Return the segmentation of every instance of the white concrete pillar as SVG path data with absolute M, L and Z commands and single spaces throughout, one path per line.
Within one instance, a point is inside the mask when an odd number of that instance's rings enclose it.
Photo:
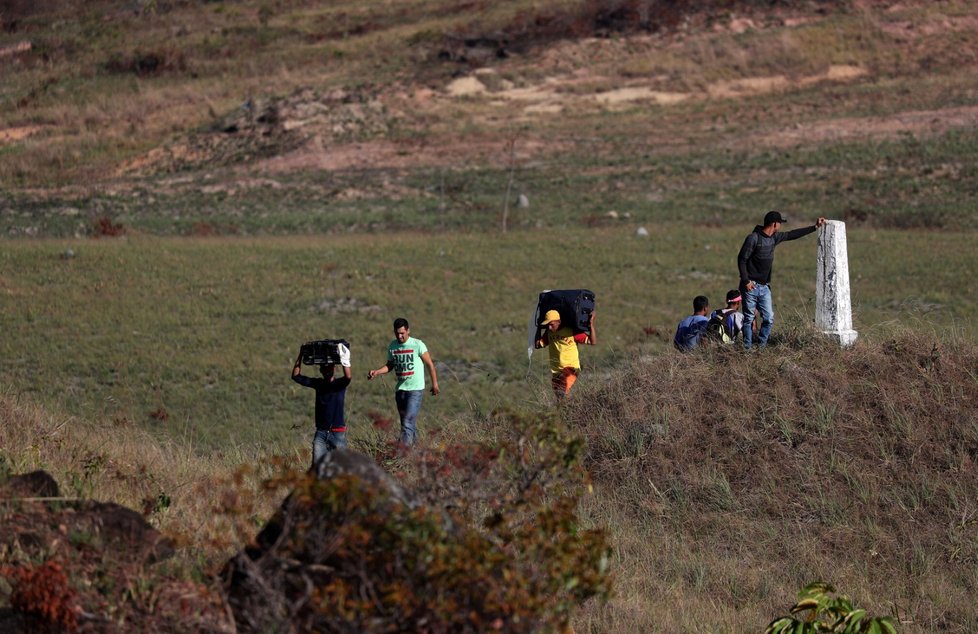
M 856 341 L 858 333 L 853 330 L 845 223 L 840 221 L 828 220 L 818 232 L 817 262 L 816 313 L 816 326 L 843 347 L 849 347 Z

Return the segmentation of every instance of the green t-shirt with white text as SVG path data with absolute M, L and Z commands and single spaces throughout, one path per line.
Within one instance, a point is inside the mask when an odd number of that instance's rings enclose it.
M 394 339 L 388 347 L 388 362 L 392 362 L 393 368 L 398 381 L 396 389 L 408 391 L 423 390 L 425 386 L 424 369 L 421 356 L 428 351 L 426 345 L 419 339 L 409 337 L 403 344 Z

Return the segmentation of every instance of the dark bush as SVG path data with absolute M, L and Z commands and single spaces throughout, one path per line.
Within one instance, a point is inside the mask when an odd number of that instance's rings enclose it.
M 545 5 L 522 11 L 505 24 L 487 26 L 481 21 L 473 21 L 444 34 L 440 42 L 436 43 L 438 59 L 478 65 L 507 56 L 509 52 L 523 53 L 535 47 L 548 45 L 561 40 L 591 37 L 607 37 L 617 34 L 669 31 L 675 29 L 687 19 L 696 17 L 705 22 L 718 14 L 727 14 L 735 11 L 744 13 L 769 9 L 774 2 L 769 0 L 588 0 L 586 2 L 567 4 L 556 8 Z M 848 4 L 839 0 L 815 0 L 814 4 L 824 5 L 823 11 L 832 6 L 844 7 Z
M 76 611 L 77 593 L 70 585 L 61 565 L 57 561 L 50 560 L 37 566 L 5 566 L 0 569 L 0 574 L 8 579 L 13 587 L 9 600 L 12 608 L 27 617 L 38 631 L 74 631 L 79 626 Z
M 414 632 L 557 631 L 566 628 L 575 607 L 592 596 L 607 597 L 611 585 L 605 569 L 609 552 L 604 533 L 580 528 L 575 512 L 583 478 L 577 460 L 581 444 L 558 433 L 549 425 L 527 427 L 511 444 L 495 449 L 479 445 L 454 445 L 441 450 L 408 454 L 400 479 L 428 484 L 408 495 L 368 458 L 348 451 L 334 451 L 320 467 L 320 475 L 289 473 L 269 483 L 273 489 L 286 484 L 294 488 L 280 510 L 248 548 L 230 561 L 224 575 L 238 627 L 244 631 Z
M 121 223 L 117 223 L 107 216 L 100 216 L 94 220 L 93 227 L 94 237 L 118 237 L 126 234 L 126 227 Z
M 105 68 L 108 72 L 118 74 L 126 74 L 130 73 L 142 76 L 153 76 L 168 72 L 181 72 L 187 70 L 186 58 L 183 52 L 172 48 L 158 48 L 144 50 L 138 49 L 127 55 L 115 54 L 106 61 Z

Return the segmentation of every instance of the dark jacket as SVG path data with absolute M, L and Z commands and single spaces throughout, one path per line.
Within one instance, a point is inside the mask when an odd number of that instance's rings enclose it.
M 674 339 L 674 345 L 676 349 L 684 352 L 689 351 L 696 347 L 699 343 L 701 338 L 705 332 L 709 320 L 706 316 L 694 314 L 684 318 L 679 324 Z
M 738 266 L 740 274 L 740 285 L 743 289 L 749 281 L 769 285 L 774 261 L 774 250 L 777 245 L 784 241 L 794 240 L 814 232 L 817 229 L 815 225 L 786 232 L 777 232 L 770 236 L 766 236 L 762 231 L 763 227 L 758 224 L 745 240 L 738 256 Z
M 316 430 L 327 430 L 339 432 L 346 429 L 344 414 L 345 391 L 351 380 L 345 376 L 331 379 L 306 377 L 300 374 L 292 377 L 295 382 L 304 386 L 314 388 L 316 393 L 315 414 Z

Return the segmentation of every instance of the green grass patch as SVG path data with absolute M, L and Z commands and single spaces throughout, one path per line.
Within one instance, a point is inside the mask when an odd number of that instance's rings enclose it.
M 634 237 L 634 224 L 613 227 L 465 235 L 421 234 L 275 238 L 155 239 L 137 236 L 117 239 L 6 243 L 0 258 L 0 289 L 5 297 L 2 381 L 13 389 L 87 419 L 130 421 L 169 436 L 187 436 L 206 448 L 230 442 L 306 442 L 311 428 L 311 395 L 288 379 L 299 344 L 309 339 L 344 336 L 352 342 L 356 375 L 348 400 L 354 437 L 368 432 L 370 412 L 394 415 L 391 381 L 364 382 L 365 370 L 382 365 L 393 318 L 404 315 L 441 365 L 443 394 L 425 402 L 422 429 L 448 425 L 459 416 L 478 415 L 508 404 L 547 403 L 546 360 L 538 353 L 528 367 L 525 346 L 527 321 L 537 294 L 545 288 L 587 287 L 598 293 L 602 345 L 584 350 L 584 384 L 603 380 L 604 373 L 641 353 L 670 353 L 675 323 L 689 312 L 692 296 L 703 293 L 717 301 L 736 283 L 735 254 L 752 223 L 726 229 L 654 224 L 649 240 Z M 973 295 L 965 292 L 978 265 L 971 234 L 850 229 L 849 242 L 856 328 L 869 338 L 886 338 L 889 323 L 902 321 L 976 338 Z M 809 322 L 814 315 L 815 241 L 814 236 L 779 248 L 774 284 L 780 325 Z
M 731 148 L 675 152 L 635 144 L 617 136 L 618 120 L 599 146 L 581 145 L 575 153 L 535 160 L 515 167 L 509 210 L 509 227 L 581 227 L 604 223 L 610 210 L 643 223 L 684 222 L 730 225 L 756 222 L 762 211 L 776 206 L 806 221 L 821 214 L 868 228 L 970 228 L 974 222 L 978 133 L 958 129 L 939 136 L 919 138 L 909 135 L 892 140 L 837 143 L 819 146 Z M 237 183 L 232 176 L 218 180 L 189 175 L 176 185 L 167 180 L 145 181 L 135 188 L 100 194 L 34 196 L 10 194 L 0 200 L 0 207 L 11 211 L 0 217 L 0 232 L 10 235 L 71 237 L 100 216 L 112 216 L 137 231 L 166 235 L 194 234 L 197 225 L 210 225 L 215 232 L 251 235 L 416 229 L 433 230 L 485 230 L 500 227 L 511 170 L 491 167 L 445 168 L 421 167 L 409 170 L 388 168 L 328 172 L 300 172 L 265 179 L 257 184 Z M 113 152 L 117 143 L 86 137 L 78 141 L 76 151 L 91 157 Z M 81 210 L 82 225 L 62 215 L 66 208 Z M 514 207 L 517 193 L 529 196 L 529 208 Z M 61 163 L 63 157 L 52 155 L 46 160 Z

